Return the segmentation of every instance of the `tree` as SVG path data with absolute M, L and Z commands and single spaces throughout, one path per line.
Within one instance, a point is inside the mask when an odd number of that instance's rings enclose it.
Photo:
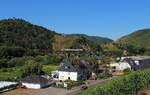
M 3 46 L 1 47 L 0 48 L 0 57 L 22 57 L 25 53 L 25 49 L 21 47 L 13 47 L 7 46 Z
M 22 67 L 20 71 L 21 75 L 21 77 L 25 77 L 32 74 L 37 75 L 45 74 L 44 73 L 42 70 L 42 65 L 38 63 L 34 62 L 36 61 L 30 60 L 28 61 L 27 62 L 23 67 Z
M 57 65 L 60 64 L 64 57 L 60 55 L 56 54 L 52 54 L 54 55 L 50 55 L 46 56 L 46 58 L 47 62 L 45 63 L 49 64 L 53 64 Z
M 93 72 L 96 73 L 98 73 L 99 67 L 99 65 L 96 59 L 92 57 L 91 56 L 88 60 L 89 63 L 91 64 Z
M 105 70 L 105 73 L 108 73 L 110 68 L 109 66 L 111 61 L 112 61 L 112 58 L 108 56 L 105 56 L 101 58 L 101 64 Z

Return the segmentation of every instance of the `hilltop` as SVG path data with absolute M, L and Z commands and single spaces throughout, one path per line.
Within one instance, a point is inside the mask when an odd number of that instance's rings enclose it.
M 150 29 L 142 29 L 144 30 L 139 30 L 132 33 L 121 38 L 116 41 L 116 43 L 126 44 L 133 45 L 139 47 L 146 47 L 144 48 L 150 47 Z

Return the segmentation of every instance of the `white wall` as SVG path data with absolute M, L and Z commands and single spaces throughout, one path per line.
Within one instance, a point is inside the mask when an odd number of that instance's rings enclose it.
M 77 81 L 77 72 L 71 72 L 59 71 L 59 80 L 63 80 L 61 81 L 67 80 L 70 76 L 70 80 Z
M 7 86 L 9 86 L 13 84 L 17 84 L 17 82 L 13 82 L 5 81 L 0 81 L 0 88 Z
M 52 71 L 51 74 L 51 78 L 52 76 L 53 80 L 59 80 L 59 79 L 54 77 L 54 75 L 58 76 L 59 78 L 59 71 L 55 70 L 57 71 Z
M 40 89 L 41 88 L 40 84 L 27 83 L 22 83 L 23 86 L 24 84 L 27 88 L 34 89 Z
M 123 70 L 128 68 L 131 69 L 131 65 L 130 67 L 129 63 L 125 62 L 119 62 L 119 64 L 116 68 L 116 70 Z

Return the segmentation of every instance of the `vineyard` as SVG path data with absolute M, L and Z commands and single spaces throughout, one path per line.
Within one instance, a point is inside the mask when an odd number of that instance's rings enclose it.
M 130 95 L 134 94 L 137 95 L 140 90 L 148 89 L 150 85 L 150 69 L 145 69 L 147 70 L 141 70 L 134 72 L 131 73 L 127 75 L 121 76 L 120 77 L 109 81 L 104 83 L 97 86 L 84 91 L 76 95 Z

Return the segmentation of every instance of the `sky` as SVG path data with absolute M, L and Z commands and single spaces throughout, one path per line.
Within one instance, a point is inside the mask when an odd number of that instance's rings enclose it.
M 133 32 L 137 30 L 148 28 L 150 28 L 150 0 L 0 0 L 0 19 L 14 18 L 21 18 L 26 20 L 34 24 L 42 26 L 55 31 L 59 33 L 68 34 L 78 33 L 82 34 L 86 34 L 92 36 L 98 36 L 107 37 L 112 39 L 115 40 L 123 36 Z

